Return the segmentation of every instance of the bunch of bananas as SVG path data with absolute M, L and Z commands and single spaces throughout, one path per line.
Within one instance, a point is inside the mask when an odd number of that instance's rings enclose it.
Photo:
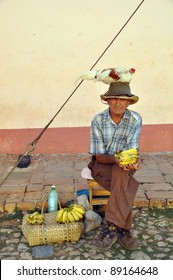
M 71 204 L 71 205 L 65 208 L 60 209 L 57 214 L 56 221 L 59 223 L 66 223 L 80 221 L 78 220 L 82 219 L 85 213 L 85 211 L 84 207 L 78 204 Z
M 40 213 L 36 211 L 35 213 L 34 211 L 34 213 L 27 216 L 27 222 L 33 225 L 38 224 L 39 225 L 43 223 L 44 219 L 44 215 L 40 214 L 38 214 Z
M 138 152 L 136 148 L 130 148 L 132 149 L 125 150 L 117 154 L 115 154 L 115 157 L 119 159 L 120 160 L 120 164 L 124 166 L 124 165 L 131 164 L 135 164 L 137 162 L 138 158 Z

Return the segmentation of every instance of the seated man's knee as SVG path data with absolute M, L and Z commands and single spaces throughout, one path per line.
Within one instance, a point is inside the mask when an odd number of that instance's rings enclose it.
M 120 167 L 115 163 L 116 164 L 113 164 L 112 168 L 112 172 L 116 173 L 118 175 L 119 174 L 120 175 L 124 175 L 122 176 L 128 175 L 129 172 Z

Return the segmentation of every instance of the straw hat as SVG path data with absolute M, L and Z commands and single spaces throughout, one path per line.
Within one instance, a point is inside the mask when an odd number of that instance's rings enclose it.
M 126 99 L 131 101 L 131 104 L 134 104 L 138 102 L 139 98 L 138 96 L 132 94 L 130 88 L 129 83 L 125 82 L 117 82 L 115 83 L 111 83 L 108 90 L 104 95 L 100 95 L 101 99 L 101 100 L 106 101 L 111 98 L 115 98 Z

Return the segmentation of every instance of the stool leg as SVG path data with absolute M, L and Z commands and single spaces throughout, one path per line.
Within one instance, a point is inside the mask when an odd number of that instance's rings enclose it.
M 89 186 L 89 194 L 90 206 L 90 210 L 93 210 L 92 199 L 92 186 Z

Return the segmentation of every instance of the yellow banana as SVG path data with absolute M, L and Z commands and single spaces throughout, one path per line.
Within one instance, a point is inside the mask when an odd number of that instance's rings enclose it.
M 66 208 L 65 207 L 63 212 L 62 219 L 63 224 L 64 223 L 68 222 L 68 218 L 67 217 L 68 213 Z
M 35 223 L 38 224 L 42 224 L 44 219 L 44 216 L 41 214 L 39 214 L 35 216 Z
M 71 213 L 75 220 L 75 221 L 79 221 L 81 219 L 79 217 L 73 209 L 71 212 Z
M 62 222 L 62 218 L 64 210 L 65 209 L 60 209 L 57 213 L 56 221 L 58 222 Z
M 85 210 L 83 206 L 76 204 L 74 204 L 73 207 L 73 209 L 82 214 L 82 215 L 85 214 Z
M 120 161 L 121 165 L 134 164 L 137 162 L 138 156 L 138 152 L 136 148 L 131 148 L 133 149 L 129 149 L 121 152 L 117 154 L 115 154 L 115 158 L 116 156 Z
M 33 212 L 35 213 L 31 214 L 27 217 L 27 221 L 31 224 L 35 224 L 35 219 L 36 215 L 40 214 L 37 212 Z
M 74 222 L 75 221 L 74 217 L 71 212 L 70 210 L 68 213 L 68 218 L 69 222 Z
M 70 221 L 68 217 L 68 215 L 67 215 L 65 223 L 69 223 Z
M 39 212 L 36 211 L 32 214 L 31 214 L 33 217 L 39 215 Z
M 136 148 L 132 148 L 132 149 L 125 150 L 117 154 L 115 154 L 115 156 L 119 156 L 120 157 L 124 155 L 137 155 L 138 153 L 137 149 Z
M 27 221 L 31 224 L 42 224 L 44 219 L 44 215 L 40 214 L 38 213 L 40 212 L 33 212 L 35 213 L 31 214 L 27 217 Z
M 60 223 L 66 223 L 78 221 L 83 218 L 84 213 L 85 215 L 85 210 L 83 206 L 76 204 L 72 204 L 67 207 L 62 209 L 61 209 L 57 212 L 56 221 Z
M 82 215 L 80 212 L 77 211 L 79 210 L 73 209 L 73 213 L 74 211 L 75 213 L 79 218 L 80 219 L 84 218 L 83 217 L 83 213 Z
M 121 159 L 132 158 L 130 157 L 134 158 L 132 157 L 138 157 L 138 154 L 120 154 L 119 157 Z
M 28 216 L 27 218 L 27 222 L 31 224 L 34 224 L 34 219 L 32 217 Z
M 35 220 L 35 224 L 42 224 L 43 223 L 43 219 L 40 219 L 36 218 Z
M 136 148 L 130 148 L 132 149 L 125 150 L 119 153 L 120 154 L 137 154 L 138 153 Z
M 39 219 L 39 220 L 44 218 L 44 215 L 42 214 L 38 214 L 34 217 L 37 219 Z
M 138 161 L 136 159 L 132 160 L 120 161 L 120 164 L 124 166 L 125 165 L 130 164 L 134 164 Z

